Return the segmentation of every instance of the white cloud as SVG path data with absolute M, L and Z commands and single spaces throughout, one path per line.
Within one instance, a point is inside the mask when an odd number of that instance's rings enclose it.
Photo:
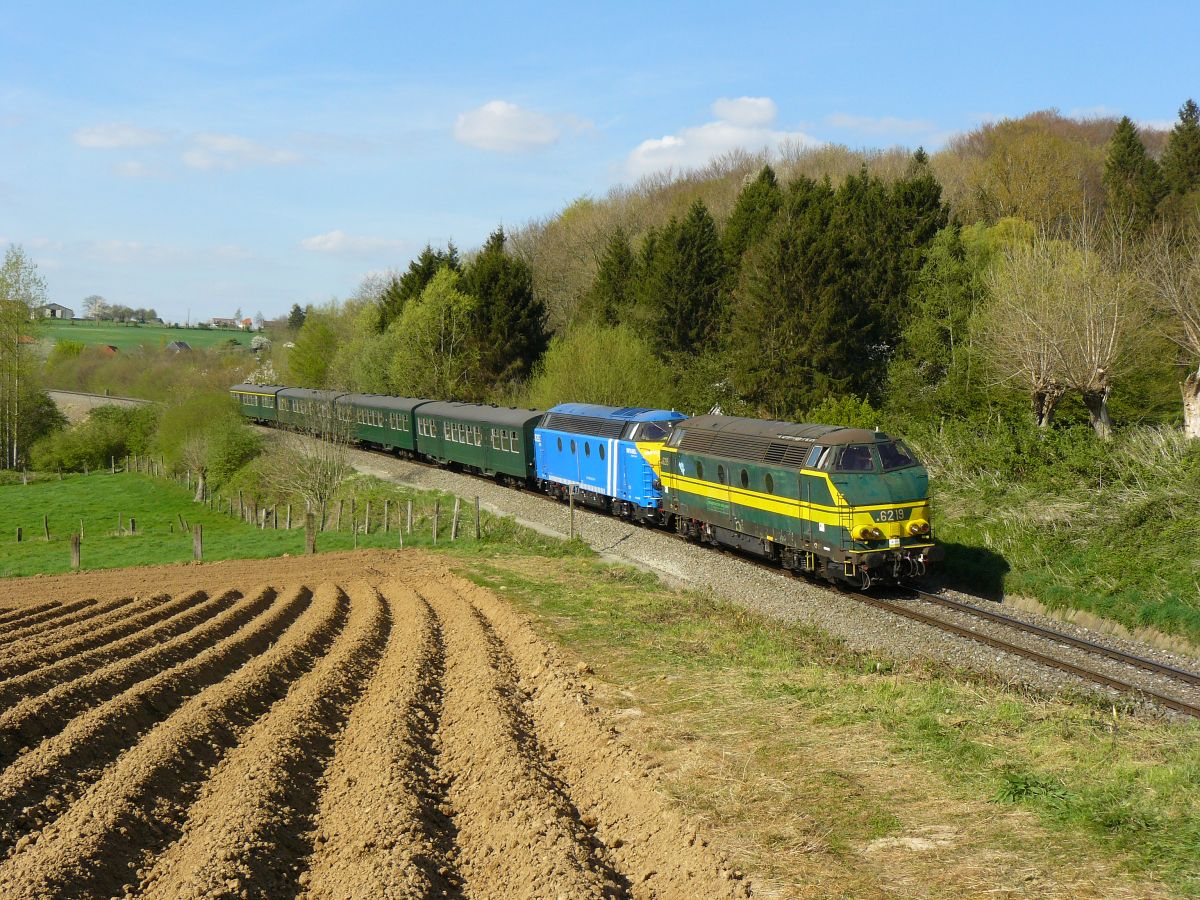
M 453 131 L 455 139 L 462 143 L 482 149 L 505 152 L 529 150 L 554 143 L 560 136 L 560 128 L 552 117 L 500 100 L 495 100 L 458 115 Z
M 162 171 L 138 160 L 128 160 L 115 164 L 112 169 L 115 175 L 128 178 L 148 178 L 159 177 L 163 175 Z
M 832 127 L 872 135 L 891 135 L 934 132 L 936 126 L 927 119 L 908 119 L 890 116 L 878 117 L 863 116 L 847 113 L 834 113 L 826 118 L 826 124 Z
M 338 228 L 326 233 L 303 239 L 299 242 L 303 249 L 318 253 L 352 255 L 369 254 L 381 252 L 406 252 L 412 248 L 408 241 L 375 237 L 350 235 Z
M 235 169 L 255 165 L 265 165 L 270 166 L 296 164 L 303 158 L 292 150 L 271 148 L 244 137 L 230 134 L 210 133 L 199 133 L 192 140 L 193 146 L 182 155 L 183 163 L 191 168 L 201 170 Z
M 712 106 L 712 111 L 718 120 L 747 127 L 771 125 L 777 115 L 777 107 L 774 101 L 767 97 L 742 97 L 734 99 L 724 98 L 716 100 Z
M 160 143 L 167 139 L 167 133 L 120 123 L 108 123 L 79 129 L 71 135 L 72 141 L 81 147 L 92 149 L 127 149 L 144 147 Z
M 717 120 L 700 125 L 681 129 L 675 134 L 644 141 L 629 154 L 626 164 L 629 174 L 635 177 L 666 170 L 685 170 L 701 167 L 717 156 L 739 149 L 753 152 L 774 150 L 785 144 L 796 145 L 810 145 L 820 143 L 803 132 L 777 130 L 770 127 L 776 116 L 776 104 L 768 98 L 740 98 L 735 100 L 718 100 L 712 105 Z

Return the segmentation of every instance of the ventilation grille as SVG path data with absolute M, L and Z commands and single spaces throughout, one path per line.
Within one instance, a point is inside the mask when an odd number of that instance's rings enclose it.
M 619 420 L 594 418 L 563 413 L 549 413 L 541 423 L 543 428 L 607 438 L 619 438 L 625 427 L 625 423 Z
M 802 467 L 812 446 L 812 441 L 786 442 L 772 441 L 769 437 L 702 430 L 685 430 L 678 446 L 681 451 L 699 454 L 709 453 L 726 458 L 798 468 Z

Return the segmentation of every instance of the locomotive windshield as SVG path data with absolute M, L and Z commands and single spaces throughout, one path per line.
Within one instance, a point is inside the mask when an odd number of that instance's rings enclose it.
M 890 471 L 915 465 L 918 463 L 914 454 L 900 440 L 876 444 L 882 462 L 884 471 Z
M 842 451 L 836 468 L 840 471 L 874 471 L 874 464 L 869 445 L 847 445 Z
M 669 422 L 644 422 L 632 424 L 628 427 L 625 439 L 629 440 L 647 442 L 659 442 L 667 440 L 673 430 L 673 424 Z

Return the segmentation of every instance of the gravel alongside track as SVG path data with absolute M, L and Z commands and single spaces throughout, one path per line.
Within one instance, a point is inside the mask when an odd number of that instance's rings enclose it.
M 35 606 L 39 587 L 86 589 L 96 616 L 162 614 L 139 633 L 109 632 L 110 640 L 0 681 L 0 693 L 16 702 L 0 716 L 0 896 L 7 898 L 147 896 L 152 897 L 745 897 L 751 890 L 658 791 L 645 763 L 624 746 L 590 707 L 588 689 L 509 607 L 419 552 L 368 551 L 297 559 L 164 568 L 149 610 L 130 599 L 150 572 L 9 582 Z M 81 622 L 52 624 L 84 610 L 67 599 L 47 624 L 58 640 L 26 635 L 35 648 L 17 659 L 76 645 Z M 273 568 L 281 577 L 252 589 L 246 585 Z
M 877 610 L 841 595 L 836 591 L 734 555 L 687 543 L 669 533 L 634 526 L 615 518 L 576 507 L 576 529 L 587 543 L 606 557 L 656 573 L 670 583 L 714 596 L 783 622 L 813 625 L 859 650 L 936 659 L 951 665 L 996 674 L 1010 682 L 1049 692 L 1071 690 L 1117 700 L 1118 694 L 1095 684 Z M 566 537 L 571 526 L 568 507 L 536 493 L 512 490 L 485 479 L 398 459 L 387 454 L 352 450 L 352 463 L 358 471 L 418 488 L 444 491 L 468 498 L 478 495 L 487 511 L 510 516 L 542 533 Z M 1107 642 L 1145 657 L 1199 671 L 1200 661 L 1063 623 L 1005 608 L 1006 612 L 1098 642 Z M 1177 694 L 1163 678 L 1117 665 L 1123 679 Z M 1188 700 L 1193 694 L 1185 691 L 1180 696 Z

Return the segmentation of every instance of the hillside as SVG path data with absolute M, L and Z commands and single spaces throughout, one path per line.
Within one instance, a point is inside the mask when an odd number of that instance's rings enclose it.
M 68 320 L 44 320 L 38 324 L 37 338 L 49 345 L 61 340 L 75 341 L 90 346 L 115 345 L 122 353 L 136 349 L 157 350 L 176 340 L 184 341 L 195 349 L 227 346 L 232 342 L 249 349 L 252 334 L 225 329 L 189 328 Z

